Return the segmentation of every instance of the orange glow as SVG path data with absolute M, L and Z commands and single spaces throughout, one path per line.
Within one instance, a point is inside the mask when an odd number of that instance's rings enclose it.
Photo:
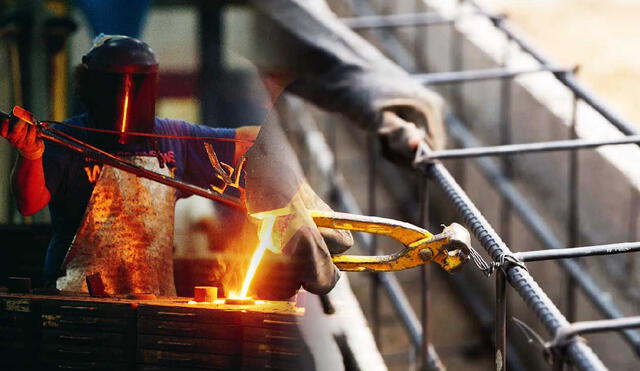
M 258 237 L 259 239 L 259 244 L 252 256 L 249 267 L 246 274 L 239 297 L 240 298 L 246 298 L 250 286 L 257 269 L 266 249 L 272 244 L 271 233 L 276 220 L 277 214 L 262 214 L 261 217 L 262 221 Z
M 289 204 L 283 208 L 251 214 L 250 217 L 260 220 L 261 222 L 258 234 L 258 245 L 254 252 L 250 261 L 249 267 L 246 272 L 240 293 L 231 289 L 226 297 L 234 299 L 249 299 L 247 296 L 251 283 L 266 249 L 270 249 L 275 253 L 281 253 L 281 242 L 282 236 L 273 234 L 273 229 L 278 217 L 294 214 L 295 212 L 291 204 Z
M 123 110 L 122 109 L 121 126 L 120 131 L 124 133 L 126 130 L 128 123 L 128 113 L 129 101 L 131 86 L 131 75 L 125 75 L 124 87 Z M 120 141 L 124 140 L 122 137 Z

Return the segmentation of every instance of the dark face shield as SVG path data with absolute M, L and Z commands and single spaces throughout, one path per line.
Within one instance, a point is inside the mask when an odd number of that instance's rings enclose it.
M 96 135 L 100 142 L 127 144 L 140 143 L 144 141 L 146 137 L 129 135 L 125 133 L 151 133 L 153 129 L 155 110 L 157 73 L 115 73 L 87 71 L 87 107 L 90 121 L 95 128 L 116 131 L 122 134 L 104 134 Z

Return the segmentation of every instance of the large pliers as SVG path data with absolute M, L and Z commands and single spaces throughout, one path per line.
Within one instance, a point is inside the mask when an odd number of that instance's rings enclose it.
M 423 265 L 430 261 L 440 265 L 446 272 L 452 272 L 459 268 L 469 260 L 471 252 L 470 235 L 468 231 L 459 224 L 453 223 L 445 228 L 441 233 L 434 235 L 426 230 L 405 222 L 380 217 L 366 216 L 345 213 L 320 211 L 312 211 L 311 216 L 318 227 L 348 230 L 358 232 L 363 232 L 386 236 L 396 239 L 404 245 L 404 249 L 392 254 L 375 256 L 347 255 L 336 255 L 332 256 L 333 263 L 342 271 L 366 271 L 379 272 L 403 270 Z

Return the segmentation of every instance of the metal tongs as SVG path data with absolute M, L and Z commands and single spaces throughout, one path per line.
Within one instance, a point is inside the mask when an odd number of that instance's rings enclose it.
M 397 271 L 420 266 L 429 262 L 433 262 L 439 265 L 446 271 L 451 273 L 458 269 L 470 259 L 471 251 L 470 234 L 464 227 L 457 223 L 446 226 L 441 233 L 434 235 L 426 230 L 405 222 L 379 217 L 366 216 L 344 213 L 320 211 L 311 211 L 311 216 L 318 227 L 364 232 L 391 237 L 402 243 L 405 248 L 393 254 L 376 256 L 342 255 L 336 255 L 332 256 L 333 263 L 342 271 L 353 271 L 360 272 L 367 271 L 374 272 Z
M 38 136 L 49 141 L 80 153 L 99 162 L 141 177 L 148 179 L 206 198 L 226 204 L 235 208 L 244 210 L 246 207 L 241 199 L 224 194 L 216 192 L 175 179 L 163 174 L 143 168 L 115 155 L 104 151 L 61 131 L 49 126 L 49 122 L 45 121 L 40 121 L 30 112 L 16 105 L 10 114 L 0 111 L 0 118 L 19 119 L 38 128 Z

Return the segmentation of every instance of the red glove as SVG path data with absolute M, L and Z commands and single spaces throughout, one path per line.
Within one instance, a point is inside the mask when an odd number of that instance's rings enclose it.
M 33 160 L 41 158 L 44 152 L 44 143 L 37 135 L 37 129 L 35 126 L 27 124 L 24 120 L 18 120 L 12 124 L 10 123 L 11 119 L 3 119 L 0 125 L 0 135 L 8 140 L 10 144 L 18 150 L 21 156 L 29 160 Z

